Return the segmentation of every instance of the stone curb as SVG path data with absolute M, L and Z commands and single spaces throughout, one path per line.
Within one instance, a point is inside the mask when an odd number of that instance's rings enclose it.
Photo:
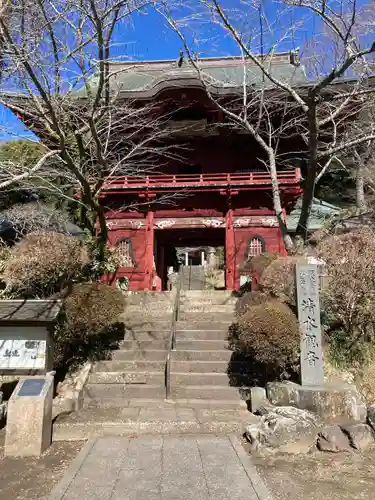
M 251 458 L 246 452 L 242 446 L 240 440 L 235 436 L 229 436 L 229 439 L 241 463 L 244 468 L 251 483 L 257 496 L 258 500 L 273 500 L 272 496 L 261 477 L 257 471 L 255 466 L 251 463 Z
M 53 489 L 51 495 L 45 500 L 62 500 L 70 485 L 76 476 L 83 464 L 85 460 L 91 451 L 96 441 L 96 438 L 86 442 L 86 443 L 73 461 L 65 472 L 62 478 L 58 483 L 56 487 Z
M 63 398 L 54 400 L 54 406 L 56 415 L 62 411 L 68 411 L 72 412 L 77 411 L 81 409 L 83 405 L 83 390 L 86 383 L 90 374 L 93 363 L 87 361 L 80 371 L 77 377 L 75 386 L 66 389 L 63 394 Z

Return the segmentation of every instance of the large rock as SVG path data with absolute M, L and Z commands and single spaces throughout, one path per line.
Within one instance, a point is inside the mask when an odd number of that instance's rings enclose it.
M 348 436 L 346 435 L 338 425 L 329 425 L 324 427 L 318 435 L 317 444 L 318 449 L 321 451 L 337 453 L 338 452 L 351 451 L 351 448 Z
M 267 399 L 266 392 L 265 388 L 261 387 L 251 387 L 250 390 L 250 398 L 249 402 L 250 406 L 250 411 L 253 413 L 268 405 L 269 403 Z
M 364 423 L 366 421 L 367 409 L 364 401 L 355 386 L 345 385 L 328 385 L 314 387 L 304 386 L 290 382 L 272 382 L 267 384 L 267 395 L 270 402 L 276 406 L 293 406 L 302 409 L 308 410 L 317 414 L 325 420 L 333 421 L 337 419 L 341 421 Z
M 297 453 L 301 451 L 306 452 L 313 446 L 315 446 L 317 432 L 321 422 L 320 418 L 315 414 L 311 412 L 289 406 L 274 408 L 262 416 L 258 423 L 247 425 L 245 432 L 245 437 L 251 445 L 251 451 L 275 452 L 276 451 Z
M 375 432 L 375 405 L 370 405 L 367 410 L 367 422 L 372 428 Z
M 352 424 L 346 425 L 341 427 L 343 431 L 347 436 L 349 440 L 351 446 L 358 451 L 362 451 L 366 449 L 371 445 L 374 444 L 374 433 L 372 429 L 368 424 Z

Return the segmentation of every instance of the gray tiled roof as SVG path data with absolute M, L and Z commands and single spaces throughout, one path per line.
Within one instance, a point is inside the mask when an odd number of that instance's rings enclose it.
M 0 323 L 11 322 L 24 323 L 50 323 L 54 321 L 59 313 L 61 308 L 61 302 L 56 300 L 0 300 Z
M 190 63 L 184 62 L 180 68 L 175 61 L 154 61 L 156 62 L 132 63 L 113 63 L 110 67 L 110 73 L 113 73 L 111 84 L 113 90 L 129 96 L 138 95 L 151 96 L 166 87 L 202 86 L 196 69 Z M 242 58 L 230 58 L 204 59 L 198 63 L 201 70 L 201 77 L 209 86 L 212 91 L 226 92 L 243 86 L 244 70 Z M 271 75 L 279 80 L 296 86 L 306 84 L 307 79 L 303 66 L 291 64 L 290 54 L 278 54 L 273 57 L 268 66 Z M 246 85 L 258 88 L 271 88 L 275 85 L 268 79 L 264 77 L 260 68 L 252 63 L 248 63 L 246 70 Z M 90 82 L 94 89 L 98 82 L 98 78 L 94 76 Z M 82 89 L 76 95 L 85 95 L 86 90 Z
M 340 212 L 340 208 L 324 201 L 314 198 L 313 200 L 308 226 L 308 230 L 311 231 L 317 230 L 322 228 L 325 223 L 332 217 L 336 215 Z M 287 227 L 288 231 L 293 232 L 296 230 L 298 223 L 301 211 L 302 201 L 301 197 L 297 202 L 295 207 L 292 211 L 288 216 L 287 221 Z

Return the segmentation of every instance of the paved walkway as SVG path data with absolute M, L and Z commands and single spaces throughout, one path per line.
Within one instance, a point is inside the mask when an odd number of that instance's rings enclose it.
M 182 436 L 144 436 L 132 439 L 120 437 L 99 438 L 88 442 L 72 464 L 62 481 L 52 493 L 50 500 L 273 500 L 237 437 L 216 437 L 212 435 Z

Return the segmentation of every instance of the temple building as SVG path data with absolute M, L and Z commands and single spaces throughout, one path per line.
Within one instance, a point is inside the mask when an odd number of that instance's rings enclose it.
M 130 290 L 167 290 L 168 271 L 187 265 L 197 266 L 214 265 L 217 248 L 224 256 L 225 288 L 231 290 L 240 288 L 242 264 L 250 257 L 263 252 L 285 253 L 284 243 L 273 208 L 271 177 L 265 166 L 264 153 L 255 140 L 244 130 L 226 126 L 226 118 L 212 99 L 189 64 L 185 62 L 180 68 L 176 61 L 155 61 L 139 63 L 114 63 L 122 97 L 133 101 L 168 102 L 168 110 L 174 107 L 170 124 L 172 130 L 174 124 L 180 132 L 174 135 L 173 141 L 183 144 L 184 160 L 167 158 L 145 175 L 116 177 L 109 181 L 102 195 L 102 202 L 106 208 L 109 244 L 120 248 L 122 263 L 116 274 L 116 280 L 125 281 Z M 284 158 L 283 165 L 278 168 L 278 179 L 285 219 L 300 195 L 301 165 L 291 152 L 303 149 L 304 145 L 296 144 L 296 137 L 282 137 L 279 148 Z M 224 100 L 234 99 L 243 83 L 243 60 L 235 58 L 207 58 L 199 63 L 216 84 L 216 92 Z M 307 82 L 303 69 L 289 53 L 273 55 L 270 65 L 273 75 L 295 85 L 302 85 Z M 250 64 L 247 73 L 247 84 L 255 88 L 264 84 L 260 70 Z M 180 133 L 185 124 L 185 133 Z

